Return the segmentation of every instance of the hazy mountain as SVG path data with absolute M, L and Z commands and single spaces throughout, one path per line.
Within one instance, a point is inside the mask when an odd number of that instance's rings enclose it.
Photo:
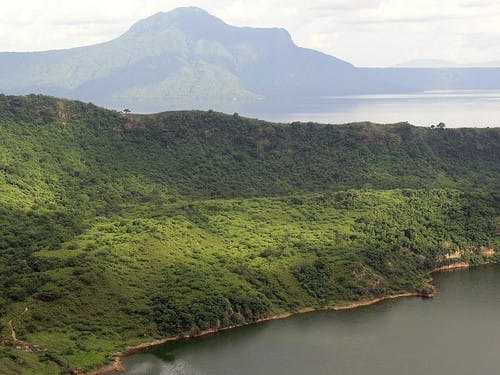
M 455 62 L 445 60 L 433 59 L 415 59 L 407 61 L 392 66 L 395 68 L 460 68 L 465 66 Z
M 213 108 L 230 111 L 243 103 L 261 103 L 278 102 L 282 105 L 302 101 L 303 97 L 353 94 L 409 92 L 430 89 L 500 88 L 500 69 L 487 71 L 440 71 L 362 69 L 336 58 L 317 51 L 296 46 L 288 32 L 277 28 L 255 28 L 230 26 L 201 9 L 190 7 L 154 15 L 135 24 L 123 35 L 111 41 L 95 45 L 70 49 L 41 52 L 0 53 L 0 92 L 11 94 L 40 93 L 79 99 L 117 108 L 129 107 L 138 111 L 154 111 L 179 108 Z
M 479 65 L 481 67 L 500 67 L 500 60 L 496 61 L 492 61 L 484 62 Z
M 489 68 L 500 67 L 500 61 L 492 61 L 476 63 L 471 63 L 467 64 L 449 61 L 445 60 L 433 59 L 414 59 L 392 66 L 395 68 Z
M 254 100 L 270 94 L 289 92 L 290 88 L 308 94 L 316 94 L 327 85 L 321 77 L 340 82 L 344 73 L 355 71 L 354 66 L 335 58 L 315 51 L 296 47 L 286 29 L 261 29 L 233 27 L 197 8 L 180 8 L 168 13 L 159 13 L 137 23 L 127 32 L 115 40 L 97 45 L 66 50 L 28 53 L 0 53 L 0 89 L 5 92 L 16 93 L 40 92 L 92 100 L 101 103 L 112 99 L 129 101 L 156 99 L 175 100 L 181 102 L 199 99 Z M 350 85 L 345 81 L 343 87 L 347 89 Z
M 360 70 L 360 75 L 369 77 L 369 79 L 382 81 L 388 86 L 380 86 L 380 92 L 384 92 L 385 88 L 392 84 L 400 83 L 411 89 L 408 91 L 420 92 L 434 90 L 493 90 L 500 89 L 500 68 L 467 68 L 367 68 Z

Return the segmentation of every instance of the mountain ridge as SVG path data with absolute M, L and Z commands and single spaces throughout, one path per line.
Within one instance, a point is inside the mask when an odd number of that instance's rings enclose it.
M 221 98 L 225 100 L 255 100 L 263 96 L 258 91 L 272 80 L 277 71 L 271 68 L 276 65 L 287 66 L 286 58 L 296 56 L 298 50 L 287 31 L 275 28 L 267 29 L 240 28 L 228 25 L 198 8 L 182 8 L 168 13 L 160 13 L 138 22 L 120 37 L 97 45 L 59 51 L 0 55 L 0 66 L 5 74 L 0 77 L 0 88 L 17 94 L 42 91 L 54 95 L 94 101 L 100 103 L 110 98 L 114 99 L 128 98 L 132 100 L 150 97 L 186 101 L 198 98 L 205 99 Z M 260 74 L 251 66 L 261 59 L 271 70 L 266 74 Z M 331 63 L 351 66 L 339 60 L 308 50 L 303 51 L 314 54 Z M 284 56 L 277 65 L 272 56 L 275 51 Z M 299 66 L 292 67 L 287 70 L 300 71 Z M 19 82 L 23 82 L 24 87 L 19 87 Z
M 432 69 L 439 68 L 495 68 L 500 67 L 500 61 L 491 61 L 475 63 L 460 63 L 451 61 L 435 59 L 414 59 L 397 64 L 391 67 L 394 68 L 428 68 Z
M 249 103 L 270 102 L 278 100 L 283 103 L 300 102 L 300 98 L 321 96 L 387 93 L 403 93 L 445 89 L 483 89 L 500 88 L 500 69 L 387 69 L 358 68 L 347 62 L 321 52 L 296 46 L 287 30 L 280 28 L 256 28 L 231 26 L 200 8 L 186 7 L 167 12 L 161 12 L 137 22 L 119 37 L 103 43 L 64 50 L 36 52 L 0 53 L 0 91 L 6 94 L 40 93 L 83 100 L 118 109 L 133 107 L 136 111 L 149 107 L 147 111 L 154 112 L 165 109 L 213 108 L 229 112 L 238 112 L 238 108 Z

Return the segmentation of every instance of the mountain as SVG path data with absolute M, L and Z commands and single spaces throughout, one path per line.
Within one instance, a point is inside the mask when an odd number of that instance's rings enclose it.
M 156 111 L 168 109 L 213 108 L 233 112 L 248 103 L 257 103 L 284 106 L 286 110 L 301 103 L 307 97 L 335 95 L 412 92 L 433 89 L 469 89 L 500 88 L 500 69 L 474 70 L 430 70 L 412 69 L 402 70 L 357 68 L 344 61 L 317 51 L 296 46 L 287 30 L 275 28 L 255 28 L 230 26 L 199 8 L 188 7 L 154 15 L 133 25 L 128 32 L 113 40 L 96 45 L 65 50 L 25 53 L 0 53 L 0 92 L 7 94 L 41 93 L 84 100 L 118 109 L 131 108 L 137 111 Z
M 333 126 L 311 123 L 277 124 L 209 111 L 179 111 L 145 115 L 125 114 L 84 103 L 34 95 L 20 97 L 0 95 L 0 350 L 1 374 L 56 374 L 90 370 L 113 361 L 113 353 L 124 352 L 128 346 L 168 337 L 172 338 L 251 323 L 264 318 L 308 308 L 334 307 L 400 293 L 430 293 L 429 271 L 461 261 L 472 265 L 498 261 L 499 231 L 500 128 L 429 129 L 404 123 L 384 125 L 364 123 Z
M 17 93 L 42 92 L 62 96 L 68 96 L 101 103 L 109 101 L 124 101 L 139 102 L 151 99 L 183 103 L 200 100 L 256 100 L 268 95 L 277 95 L 290 89 L 294 91 L 301 90 L 305 95 L 318 93 L 316 86 L 325 87 L 325 82 L 320 77 L 330 77 L 327 81 L 338 78 L 354 69 L 351 64 L 315 51 L 297 47 L 286 30 L 243 28 L 230 26 L 199 8 L 180 8 L 168 13 L 159 13 L 132 26 L 130 30 L 117 39 L 98 45 L 67 50 L 29 53 L 0 53 L 0 87 L 4 92 Z
M 494 61 L 482 62 L 478 63 L 466 64 L 448 61 L 444 60 L 432 59 L 415 59 L 398 64 L 392 67 L 397 68 L 496 68 L 500 67 L 500 61 Z
M 494 61 L 491 61 L 483 62 L 478 65 L 481 67 L 489 67 L 493 68 L 493 67 L 497 68 L 500 67 L 500 61 L 498 60 Z
M 388 86 L 399 83 L 411 88 L 413 92 L 418 92 L 444 90 L 496 90 L 500 89 L 500 68 L 365 68 L 360 73 L 361 76 L 365 76 L 370 79 L 382 81 L 386 82 Z
M 465 65 L 449 61 L 436 59 L 415 59 L 411 60 L 392 66 L 395 68 L 462 68 L 467 66 Z

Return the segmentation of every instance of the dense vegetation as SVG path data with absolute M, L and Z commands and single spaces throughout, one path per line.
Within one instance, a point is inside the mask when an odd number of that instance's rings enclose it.
M 499 259 L 494 252 L 499 242 L 500 129 L 423 129 L 406 124 L 378 125 L 369 123 L 332 126 L 309 123 L 275 124 L 212 112 L 178 112 L 149 115 L 120 114 L 88 104 L 40 96 L 0 97 L 0 374 L 55 374 L 77 368 L 85 370 L 110 361 L 113 353 L 130 345 L 162 337 L 182 335 L 253 321 L 268 316 L 307 307 L 338 305 L 402 292 L 429 291 L 429 270 L 460 260 L 476 264 Z M 12 339 L 9 322 L 12 318 L 18 341 Z

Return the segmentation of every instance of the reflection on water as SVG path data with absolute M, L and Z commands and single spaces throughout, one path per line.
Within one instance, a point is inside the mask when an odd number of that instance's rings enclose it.
M 388 301 L 367 307 L 337 312 L 320 312 L 301 315 L 291 318 L 242 328 L 199 339 L 167 344 L 128 358 L 124 363 L 129 370 L 123 374 L 162 375 L 288 374 L 337 374 L 341 375 L 360 374 L 390 375 L 451 374 L 498 374 L 500 338 L 500 266 L 491 266 L 471 270 L 436 275 L 439 294 L 433 299 L 410 298 Z
M 133 367 L 128 370 L 125 374 L 132 375 L 162 374 L 191 375 L 203 375 L 204 373 L 198 370 L 186 361 L 180 360 L 175 361 L 172 359 L 171 361 L 167 361 L 160 357 L 150 354 L 144 354 L 139 363 L 135 363 Z
M 153 113 L 172 110 L 188 110 L 193 109 L 218 111 L 231 114 L 238 113 L 242 116 L 276 122 L 292 122 L 297 121 L 336 124 L 365 121 L 384 123 L 408 122 L 414 125 L 427 126 L 443 122 L 449 127 L 500 127 L 500 91 L 483 91 L 461 90 L 459 91 L 434 91 L 414 94 L 331 96 L 327 97 L 316 97 L 267 99 L 254 102 L 243 102 L 236 100 L 220 102 L 215 99 L 211 102 L 196 100 L 187 103 L 185 98 L 178 102 L 173 99 L 168 101 L 149 100 L 142 102 L 135 100 L 129 103 L 100 103 L 108 107 L 117 109 L 128 108 L 137 113 Z
M 308 121 L 336 124 L 364 121 L 383 123 L 407 122 L 420 126 L 429 126 L 443 121 L 448 127 L 500 127 L 500 91 L 439 91 L 415 94 L 391 95 L 363 95 L 339 97 L 321 97 L 305 99 L 294 103 L 282 102 L 261 103 L 242 108 L 240 114 L 250 117 L 279 122 Z

